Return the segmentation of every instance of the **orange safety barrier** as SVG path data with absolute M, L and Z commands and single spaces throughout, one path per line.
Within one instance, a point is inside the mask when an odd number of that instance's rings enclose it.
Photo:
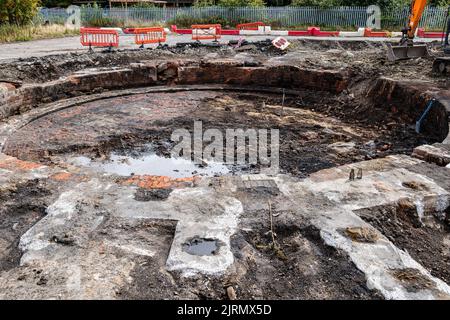
M 89 50 L 92 51 L 92 47 L 108 47 L 112 50 L 112 47 L 119 47 L 119 33 L 115 30 L 108 30 L 93 28 L 81 28 L 80 31 L 81 37 L 80 41 L 83 46 L 89 46 Z
M 251 30 L 258 31 L 259 29 L 259 27 L 263 27 L 266 25 L 262 22 L 255 22 L 253 23 L 249 23 L 239 24 L 237 25 L 237 29 L 242 30 Z
M 364 35 L 364 37 L 389 37 L 389 32 L 379 31 L 372 31 L 372 29 L 370 28 L 365 28 Z
M 200 41 L 201 40 L 212 40 L 216 41 L 221 38 L 221 31 L 222 29 L 220 24 L 210 24 L 208 25 L 192 25 L 191 30 L 192 28 L 192 40 Z
M 139 45 L 140 45 L 143 49 L 145 44 L 149 44 L 156 43 L 161 44 L 162 42 L 166 42 L 166 33 L 162 27 L 151 27 L 149 28 L 136 28 L 134 29 L 135 39 L 135 43 Z

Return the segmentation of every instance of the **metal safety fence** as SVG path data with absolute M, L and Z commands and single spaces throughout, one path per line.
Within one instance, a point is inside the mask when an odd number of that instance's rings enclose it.
M 339 28 L 343 29 L 365 27 L 371 14 L 366 7 L 333 7 L 324 9 L 315 7 L 235 7 L 231 8 L 219 7 L 204 7 L 160 8 L 156 7 L 144 8 L 140 7 L 118 8 L 85 7 L 81 7 L 81 23 L 85 26 L 120 26 L 152 24 L 177 24 L 182 25 L 218 23 L 225 27 L 248 22 L 261 21 L 276 28 L 309 26 L 313 25 L 326 28 Z M 408 16 L 408 7 L 389 10 L 382 10 L 381 15 L 381 29 L 387 29 L 400 28 L 404 26 Z M 427 7 L 423 16 L 420 27 L 428 29 L 439 30 L 444 25 L 447 12 L 447 8 L 441 7 Z M 61 8 L 50 9 L 42 7 L 36 19 L 38 22 L 64 23 L 69 16 L 65 9 Z

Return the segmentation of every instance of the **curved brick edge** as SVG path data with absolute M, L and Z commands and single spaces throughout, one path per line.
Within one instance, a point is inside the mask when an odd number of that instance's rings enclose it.
M 241 88 L 250 87 L 246 90 L 258 91 L 258 87 L 272 90 L 291 89 L 298 92 L 303 89 L 340 94 L 352 86 L 352 73 L 347 71 L 308 69 L 290 65 L 258 65 L 248 66 L 248 62 L 234 59 L 218 59 L 211 61 L 176 60 L 168 61 L 153 61 L 130 64 L 128 68 L 116 69 L 88 69 L 58 80 L 42 84 L 24 85 L 0 82 L 0 121 L 19 114 L 25 114 L 36 108 L 43 109 L 37 113 L 43 115 L 49 103 L 65 99 L 90 95 L 90 99 L 84 98 L 79 101 L 87 101 L 124 94 L 135 94 L 134 90 L 127 93 L 120 91 L 111 95 L 97 95 L 105 91 L 173 85 L 176 90 L 202 89 L 198 85 L 235 86 Z M 413 81 L 400 81 L 382 77 L 369 85 L 368 98 L 377 105 L 384 106 L 406 118 L 413 124 L 423 112 L 429 99 L 433 98 L 437 99 L 437 104 L 430 112 L 423 124 L 423 133 L 444 142 L 449 134 L 448 116 L 450 112 L 450 92 L 436 87 L 433 83 Z M 3 132 L 14 131 L 14 126 L 4 126 Z M 0 134 L 0 145 L 5 136 Z M 181 86 L 197 86 L 185 89 Z
M 219 85 L 209 84 L 211 85 L 190 85 L 168 86 L 160 86 L 110 91 L 102 93 L 82 96 L 61 100 L 57 102 L 47 104 L 43 107 L 34 109 L 22 115 L 10 117 L 0 128 L 0 153 L 6 141 L 12 134 L 32 122 L 53 113 L 57 112 L 87 103 L 105 99 L 121 97 L 139 94 L 160 93 L 188 91 L 202 91 L 206 90 L 244 92 L 255 92 L 266 93 L 283 94 L 294 96 L 301 94 L 301 91 L 291 90 L 287 90 L 282 88 L 245 86 Z
M 244 61 L 219 60 L 212 63 L 196 63 L 192 61 L 173 60 L 175 61 L 138 63 L 130 64 L 129 68 L 105 70 L 86 70 L 58 80 L 46 83 L 20 86 L 0 82 L 0 120 L 19 114 L 22 114 L 43 104 L 68 98 L 110 90 L 145 87 L 161 85 L 172 85 L 221 84 L 245 86 L 280 87 L 300 89 L 312 89 L 339 93 L 346 89 L 349 83 L 350 75 L 341 71 L 315 70 L 306 69 L 293 66 L 269 66 L 247 67 Z

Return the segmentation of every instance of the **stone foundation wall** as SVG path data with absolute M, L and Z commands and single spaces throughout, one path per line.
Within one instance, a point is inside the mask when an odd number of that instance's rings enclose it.
M 352 75 L 344 71 L 307 69 L 289 65 L 269 66 L 260 65 L 248 66 L 245 62 L 229 59 L 201 62 L 189 60 L 157 61 L 130 64 L 129 68 L 104 70 L 100 69 L 85 70 L 59 80 L 41 84 L 24 85 L 0 82 L 0 120 L 26 112 L 43 104 L 67 98 L 111 90 L 162 85 L 183 85 L 222 84 L 226 85 L 283 88 L 298 90 L 306 89 L 339 94 L 350 87 Z M 407 81 L 398 81 L 386 78 L 379 78 L 368 92 L 369 98 L 376 104 L 407 116 L 411 122 L 419 118 L 425 109 L 428 101 L 433 97 L 439 99 L 423 123 L 423 133 L 443 141 L 449 133 L 448 116 L 450 109 L 450 92 L 447 97 L 442 90 L 437 89 L 430 83 Z

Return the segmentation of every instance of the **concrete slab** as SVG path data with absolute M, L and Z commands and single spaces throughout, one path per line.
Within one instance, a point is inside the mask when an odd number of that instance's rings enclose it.
M 64 288 L 54 289 L 65 297 L 95 297 L 98 292 L 89 292 L 90 287 L 104 290 L 103 297 L 114 296 L 112 284 L 101 284 L 99 279 L 116 279 L 112 283 L 126 283 L 134 261 L 139 256 L 154 257 L 158 254 L 160 243 L 150 235 L 138 241 L 135 235 L 124 233 L 121 226 L 145 221 L 160 220 L 176 221 L 176 229 L 166 263 L 167 270 L 179 272 L 186 277 L 223 274 L 233 266 L 235 260 L 231 250 L 230 237 L 239 229 L 239 222 L 251 200 L 237 195 L 246 191 L 238 187 L 244 185 L 240 179 L 224 177 L 219 189 L 210 186 L 206 178 L 199 186 L 173 190 L 168 198 L 162 201 L 137 201 L 135 197 L 136 187 L 119 185 L 111 181 L 106 175 L 77 185 L 64 193 L 48 208 L 47 215 L 21 238 L 20 247 L 24 252 L 21 262 L 21 268 L 43 268 L 48 274 L 57 274 L 65 283 Z M 450 206 L 450 194 L 428 177 L 409 171 L 407 167 L 417 164 L 419 160 L 402 156 L 363 162 L 354 165 L 365 169 L 362 180 L 349 181 L 345 174 L 351 166 L 344 166 L 319 172 L 308 179 L 298 181 L 287 176 L 248 175 L 242 178 L 253 186 L 259 182 L 277 186 L 285 200 L 298 218 L 307 219 L 320 230 L 320 234 L 326 244 L 344 252 L 366 276 L 368 288 L 379 290 L 386 299 L 441 299 L 450 297 L 450 287 L 442 281 L 434 277 L 406 252 L 401 250 L 383 235 L 374 230 L 375 242 L 357 242 L 342 231 L 350 228 L 374 229 L 354 212 L 359 209 L 391 204 L 406 199 L 415 205 L 419 219 L 423 219 L 428 215 L 441 213 Z M 184 246 L 192 238 L 215 239 L 220 244 L 217 252 L 212 255 L 193 255 L 185 251 Z M 413 272 L 427 284 L 411 292 L 397 275 L 403 272 Z M 108 255 L 102 259 L 97 255 L 100 247 L 102 251 L 120 250 L 125 257 L 112 272 L 110 264 L 116 256 Z M 15 285 L 12 272 L 0 274 L 0 283 L 20 296 L 21 289 Z M 34 288 L 37 296 L 50 296 L 50 289 L 45 293 Z M 83 269 L 94 261 L 96 265 L 95 270 Z

